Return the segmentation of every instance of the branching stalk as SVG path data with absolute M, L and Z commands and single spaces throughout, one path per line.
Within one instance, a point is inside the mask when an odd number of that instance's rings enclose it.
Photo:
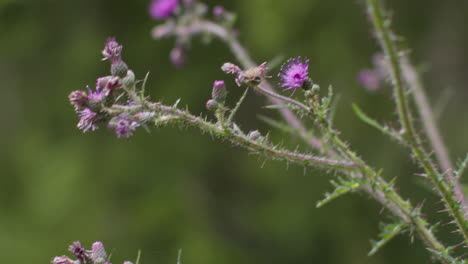
M 420 137 L 416 131 L 403 85 L 402 71 L 400 65 L 400 61 L 397 46 L 394 41 L 394 37 L 389 27 L 389 21 L 385 20 L 384 13 L 379 0 L 366 0 L 368 12 L 381 45 L 387 57 L 391 67 L 391 75 L 394 88 L 394 94 L 397 105 L 399 119 L 403 130 L 404 136 L 407 140 L 412 150 L 414 156 L 424 169 L 426 174 L 440 194 L 446 207 L 450 214 L 454 219 L 465 240 L 465 244 L 468 244 L 468 220 L 464 217 L 468 217 L 464 215 L 460 202 L 455 196 L 449 185 L 443 178 L 435 166 L 426 150 L 425 150 Z

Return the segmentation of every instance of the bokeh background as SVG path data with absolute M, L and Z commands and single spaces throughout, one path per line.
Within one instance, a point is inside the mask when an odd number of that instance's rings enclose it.
M 98 0 L 0 0 L 0 85 L 1 89 L 0 170 L 0 258 L 3 263 L 48 263 L 53 256 L 65 254 L 67 245 L 75 239 L 87 244 L 100 239 L 113 253 L 113 263 L 134 259 L 138 250 L 142 251 L 142 263 L 176 263 L 178 249 L 183 249 L 182 264 L 317 263 L 429 263 L 428 255 L 421 243 L 401 235 L 375 256 L 367 258 L 371 239 L 377 238 L 379 219 L 383 219 L 380 205 L 364 196 L 352 195 L 340 199 L 321 209 L 316 209 L 315 204 L 331 186 L 325 173 L 269 161 L 262 168 L 263 160 L 192 129 L 162 128 L 147 133 L 140 129 L 131 140 L 117 140 L 113 134 L 103 129 L 94 133 L 82 134 L 76 127 L 77 118 L 67 100 L 68 92 L 94 84 L 96 78 L 108 74 L 108 64 L 100 61 L 103 43 L 108 36 L 115 36 L 125 45 L 124 58 L 140 79 L 150 71 L 148 90 L 153 99 L 171 103 L 179 98 L 195 113 L 203 112 L 213 79 L 227 78 L 218 68 L 223 62 L 234 60 L 226 47 L 216 41 L 207 46 L 194 42 L 187 67 L 176 70 L 167 59 L 173 41 L 154 41 L 150 35 L 151 28 L 159 22 L 150 19 L 147 10 L 149 1 Z M 401 193 L 416 204 L 425 201 L 424 212 L 433 221 L 446 221 L 445 215 L 432 212 L 442 209 L 436 198 L 414 175 L 417 170 L 403 149 L 359 121 L 351 111 L 350 104 L 354 101 L 379 120 L 396 120 L 388 87 L 370 94 L 355 81 L 359 69 L 370 67 L 372 55 L 378 51 L 360 1 L 289 0 L 285 1 L 258 0 L 206 1 L 210 6 L 221 4 L 238 13 L 240 36 L 257 61 L 269 60 L 277 55 L 288 57 L 302 55 L 311 59 L 311 77 L 323 86 L 332 84 L 341 97 L 335 122 L 345 138 L 372 166 L 385 168 L 386 178 L 396 177 Z M 468 148 L 467 132 L 468 34 L 465 21 L 468 10 L 467 1 L 389 0 L 394 14 L 394 25 L 411 49 L 413 60 L 424 73 L 423 78 L 432 101 L 440 115 L 439 121 L 453 160 L 461 159 Z M 258 128 L 265 133 L 272 129 L 258 119 L 258 113 L 278 118 L 275 112 L 261 109 L 265 99 L 251 94 L 240 112 L 239 121 L 246 130 Z M 273 138 L 293 147 L 301 141 L 273 130 Z M 442 230 L 439 235 L 454 244 L 460 239 L 449 234 L 450 227 Z M 230 97 L 233 101 L 242 92 L 230 81 Z

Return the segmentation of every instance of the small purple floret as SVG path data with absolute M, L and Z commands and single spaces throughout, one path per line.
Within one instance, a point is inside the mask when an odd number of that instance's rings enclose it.
M 369 91 L 375 91 L 379 89 L 381 81 L 381 77 L 380 77 L 379 73 L 374 70 L 365 69 L 361 71 L 360 71 L 358 75 L 358 82 L 362 85 Z
M 282 79 L 282 83 L 280 83 L 280 87 L 287 87 L 283 91 L 294 89 L 294 92 L 298 88 L 303 87 L 304 83 L 308 81 L 309 79 L 308 75 L 309 61 L 307 58 L 304 63 L 301 58 L 302 57 L 298 57 L 294 59 L 290 59 L 281 67 L 281 71 L 278 76 Z
M 224 14 L 225 10 L 223 6 L 218 6 L 220 5 L 216 6 L 213 9 L 213 15 L 217 18 L 219 18 Z
M 73 91 L 73 92 L 69 94 L 69 99 L 70 103 L 74 106 L 75 110 L 78 110 L 84 108 L 87 104 L 88 100 L 88 96 L 85 91 L 78 90 L 77 91 Z
M 173 65 L 177 68 L 181 68 L 185 65 L 186 61 L 185 49 L 183 47 L 179 46 L 176 47 L 171 50 L 170 55 L 170 60 Z
M 128 138 L 133 135 L 133 133 L 138 126 L 140 126 L 140 124 L 132 119 L 129 115 L 123 114 L 122 114 L 111 124 L 109 124 L 110 128 L 114 128 L 115 131 L 118 138 Z
M 97 114 L 89 109 L 90 108 L 85 108 L 85 109 L 81 111 L 76 111 L 79 115 L 80 119 L 78 123 L 77 127 L 84 132 L 93 131 L 99 128 L 98 127 L 97 125 L 98 121 Z M 79 247 L 73 245 L 80 242 L 76 242 L 70 246 L 70 251 L 74 252 L 78 252 Z
M 169 17 L 169 16 L 173 14 L 178 6 L 178 0 L 153 0 L 150 5 L 149 10 L 151 17 L 155 19 L 165 19 Z
M 101 60 L 110 60 L 111 62 L 120 61 L 121 59 L 121 54 L 123 47 L 122 45 L 118 44 L 115 38 L 108 38 L 106 42 L 104 50 L 102 52 L 103 57 L 105 57 Z
M 86 250 L 79 241 L 74 241 L 69 247 L 69 251 L 76 257 L 83 262 L 85 260 L 90 259 Z

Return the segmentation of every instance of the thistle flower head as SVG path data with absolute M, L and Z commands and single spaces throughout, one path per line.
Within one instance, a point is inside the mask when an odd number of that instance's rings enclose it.
M 248 69 L 240 73 L 235 80 L 238 86 L 240 86 L 243 84 L 250 86 L 254 86 L 260 84 L 261 80 L 267 76 L 266 74 L 268 70 L 266 66 L 266 62 L 265 62 L 260 65 L 259 66 Z
M 170 60 L 173 65 L 177 68 L 181 68 L 185 65 L 186 61 L 186 54 L 185 49 L 181 46 L 177 46 L 173 48 L 170 53 Z
M 79 241 L 74 241 L 69 247 L 69 251 L 76 257 L 80 260 L 82 261 L 87 260 L 90 258 L 86 250 Z
M 120 78 L 118 77 L 113 76 L 112 78 L 108 79 L 108 80 L 105 85 L 103 89 L 102 87 L 102 92 L 103 92 L 105 96 L 109 96 L 117 89 L 121 88 Z
M 229 63 L 224 63 L 221 68 L 222 71 L 228 74 L 238 75 L 243 71 L 237 65 L 227 62 Z
M 281 72 L 278 76 L 282 79 L 282 83 L 280 83 L 280 87 L 287 87 L 283 91 L 287 90 L 294 89 L 294 91 L 298 88 L 306 88 L 305 86 L 309 81 L 308 71 L 309 65 L 309 60 L 302 61 L 301 56 L 293 59 L 289 59 L 281 68 Z
M 178 0 L 153 0 L 150 5 L 149 10 L 151 17 L 155 19 L 165 19 L 169 17 L 169 16 L 173 14 L 178 6 L 179 2 Z
M 92 244 L 91 258 L 95 263 L 98 262 L 103 263 L 107 259 L 107 255 L 104 247 L 102 242 L 97 241 Z
M 94 110 L 98 110 L 100 108 L 101 104 L 105 98 L 106 96 L 105 92 L 104 92 L 100 89 L 96 88 L 95 92 L 94 90 L 93 92 L 89 86 L 87 86 L 88 94 L 88 99 L 87 106 L 92 109 Z
M 218 5 L 213 8 L 213 13 L 214 17 L 219 18 L 225 13 L 225 10 L 223 6 Z
M 73 264 L 74 262 L 73 260 L 66 256 L 58 256 L 54 258 L 51 262 L 53 264 Z
M 118 44 L 115 38 L 108 38 L 106 42 L 104 50 L 102 52 L 103 57 L 105 57 L 101 60 L 109 60 L 112 62 L 121 60 L 121 54 L 123 47 L 122 45 Z
M 85 91 L 77 90 L 72 92 L 69 95 L 69 99 L 70 103 L 74 106 L 75 110 L 78 110 L 84 108 L 87 104 L 88 100 L 88 96 Z
M 78 128 L 84 132 L 93 131 L 97 129 L 99 129 L 98 128 L 97 124 L 99 120 L 96 113 L 89 109 L 90 108 L 85 108 L 85 109 L 81 111 L 76 111 L 79 115 L 80 119 L 77 125 Z M 75 254 L 72 252 L 78 252 L 80 248 L 79 246 L 79 242 L 74 242 L 69 248 L 72 253 Z
M 114 129 L 116 134 L 118 138 L 128 138 L 133 135 L 133 133 L 138 126 L 140 126 L 140 124 L 134 120 L 133 120 L 131 116 L 127 114 L 121 114 L 109 122 L 109 126 L 107 126 L 111 129 Z
M 357 78 L 359 83 L 364 86 L 367 90 L 372 92 L 378 90 L 380 87 L 381 81 L 381 77 L 379 73 L 375 70 L 365 69 L 360 71 Z

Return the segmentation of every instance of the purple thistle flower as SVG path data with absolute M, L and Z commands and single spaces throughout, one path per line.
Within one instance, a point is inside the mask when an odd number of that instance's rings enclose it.
M 83 262 L 84 262 L 89 259 L 89 256 L 86 250 L 79 241 L 74 241 L 69 247 L 69 251 L 76 257 Z
M 73 260 L 66 256 L 58 256 L 54 258 L 51 262 L 53 264 L 73 264 L 74 262 Z
M 369 91 L 375 91 L 379 89 L 381 82 L 381 76 L 379 72 L 375 70 L 363 69 L 365 70 L 360 71 L 358 75 L 358 82 L 362 85 Z
M 169 16 L 173 14 L 178 6 L 178 0 L 153 0 L 150 5 L 149 10 L 151 17 L 155 19 L 165 19 L 169 17 Z
M 110 76 L 106 76 L 98 78 L 96 82 L 96 87 L 97 91 L 99 89 L 104 89 L 104 86 L 105 88 L 107 84 L 110 80 L 114 79 L 114 76 L 108 75 Z
M 96 113 L 92 111 L 88 108 L 85 108 L 84 110 L 76 112 L 79 114 L 80 119 L 77 125 L 78 128 L 84 132 L 93 131 L 97 129 L 98 129 L 97 123 L 99 121 Z M 80 242 L 73 242 L 75 243 L 71 245 L 69 249 L 73 254 L 72 247 L 77 249 L 75 250 L 78 250 L 78 246 L 74 244 Z
M 225 12 L 225 10 L 223 6 L 220 6 L 218 5 L 213 8 L 213 14 L 216 18 L 220 18 Z
M 90 87 L 88 85 L 87 88 L 89 95 L 88 94 L 89 105 L 99 104 L 103 101 L 106 96 L 106 94 L 100 89 L 96 87 L 96 91 L 92 91 Z
M 185 65 L 186 61 L 185 49 L 184 48 L 180 46 L 177 46 L 173 48 L 170 53 L 170 60 L 173 65 L 177 68 L 181 68 Z
M 69 94 L 69 99 L 71 104 L 74 106 L 75 110 L 78 110 L 84 108 L 87 104 L 89 98 L 85 91 L 77 90 Z
M 109 123 L 109 127 L 110 129 L 114 129 L 116 134 L 118 138 L 128 138 L 133 135 L 133 133 L 138 126 L 140 126 L 140 124 L 132 119 L 130 115 L 126 114 L 121 114 Z
M 294 89 L 293 95 L 297 88 L 304 87 L 304 84 L 309 81 L 308 72 L 309 64 L 309 60 L 302 61 L 301 57 L 298 57 L 294 59 L 290 59 L 281 67 L 281 71 L 278 76 L 282 79 L 283 83 L 280 83 L 280 87 L 287 87 L 283 91 Z
M 110 60 L 111 62 L 120 61 L 121 59 L 121 54 L 123 47 L 122 45 L 118 44 L 115 38 L 108 38 L 106 42 L 104 50 L 102 51 L 102 55 L 105 57 L 101 60 Z
M 118 77 L 114 77 L 110 78 L 102 90 L 102 91 L 105 95 L 106 96 L 110 96 L 116 89 L 121 88 L 120 82 L 120 78 Z
M 191 7 L 194 3 L 196 1 L 192 0 L 183 0 L 183 3 L 185 7 Z
M 107 259 L 107 255 L 104 247 L 102 242 L 97 241 L 92 244 L 91 260 L 92 258 L 93 262 L 97 262 L 97 260 L 101 260 L 101 263 Z
M 239 66 L 236 65 L 232 63 L 227 62 L 229 63 L 224 63 L 221 68 L 223 72 L 224 72 L 228 74 L 239 75 L 242 71 Z

